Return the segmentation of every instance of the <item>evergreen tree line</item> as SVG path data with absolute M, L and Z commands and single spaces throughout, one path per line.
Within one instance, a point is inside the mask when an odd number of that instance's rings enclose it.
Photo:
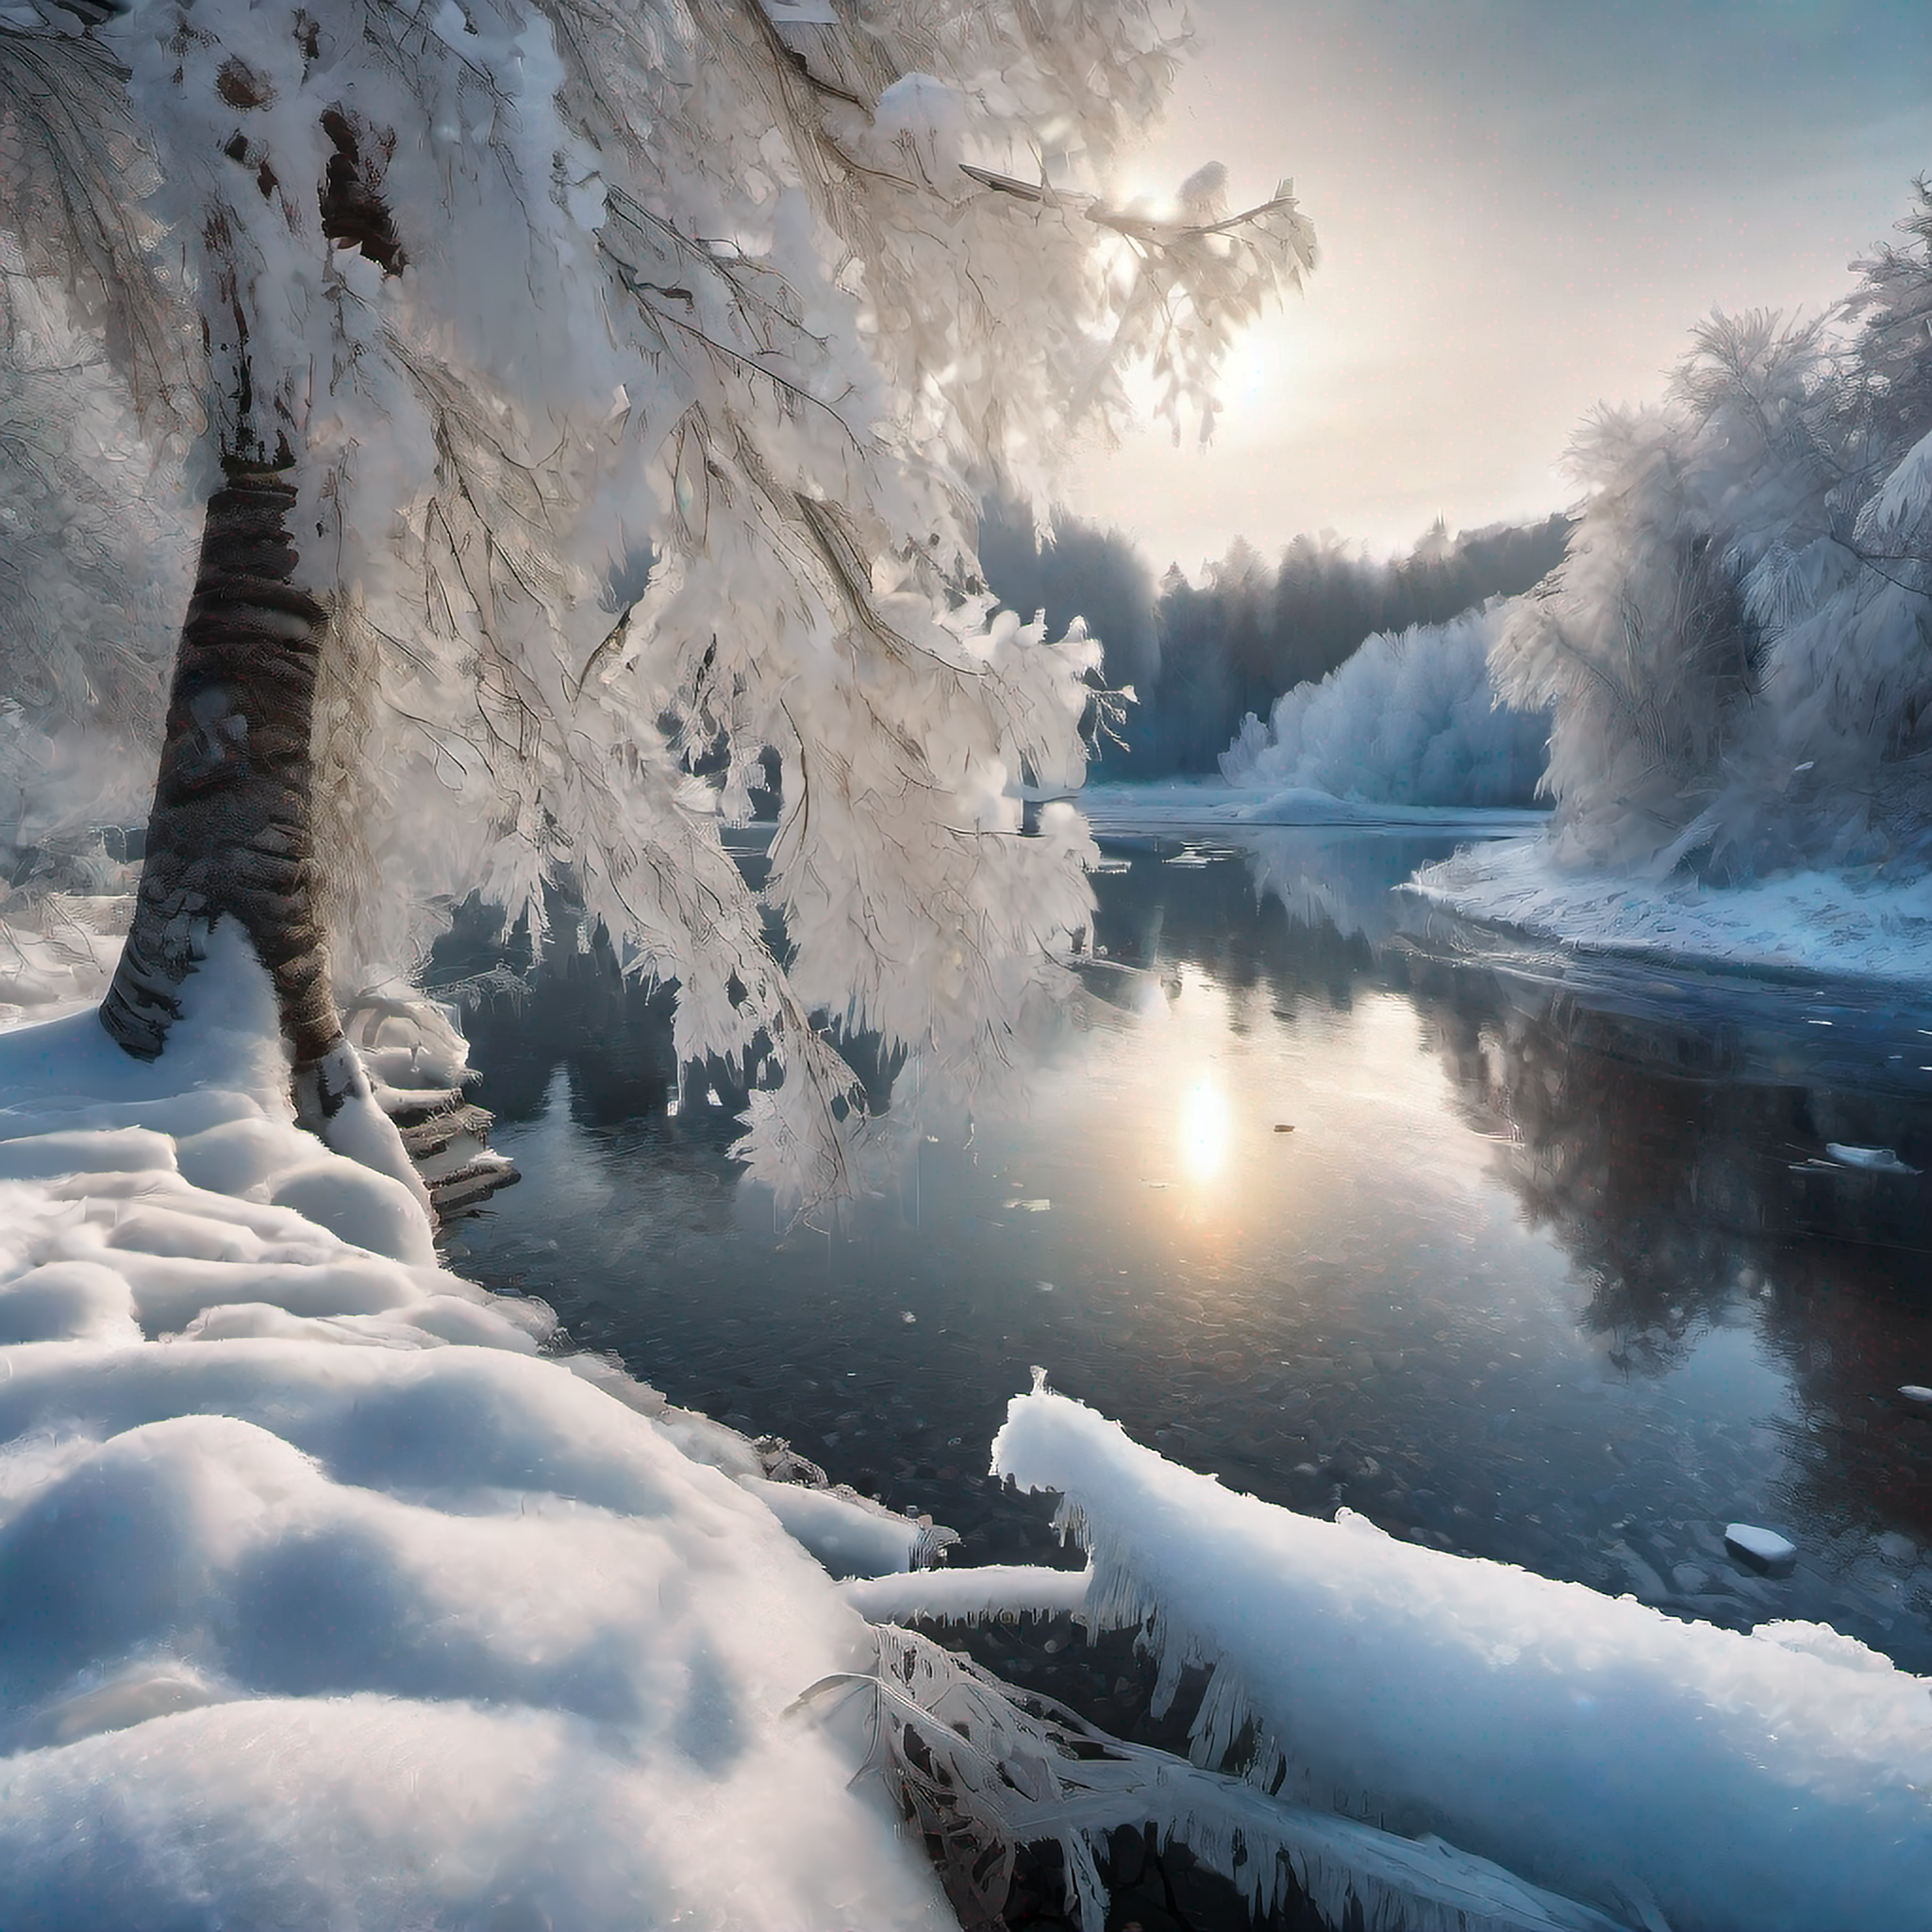
M 1057 509 L 1049 529 L 1038 534 L 1024 508 L 995 498 L 983 511 L 978 553 L 990 587 L 1005 604 L 1025 614 L 1044 608 L 1049 635 L 1057 635 L 1078 615 L 1103 642 L 1107 682 L 1137 693 L 1122 728 L 1125 743 L 1106 743 L 1097 777 L 1147 778 L 1177 774 L 1212 774 L 1249 712 L 1267 718 L 1277 696 L 1338 669 L 1371 635 L 1444 623 L 1488 599 L 1525 592 L 1561 560 L 1572 522 L 1560 512 L 1532 525 L 1501 525 L 1452 536 L 1440 520 L 1405 556 L 1373 558 L 1330 531 L 1295 537 L 1272 565 L 1254 545 L 1239 538 L 1196 585 L 1174 565 L 1159 580 L 1129 538 Z

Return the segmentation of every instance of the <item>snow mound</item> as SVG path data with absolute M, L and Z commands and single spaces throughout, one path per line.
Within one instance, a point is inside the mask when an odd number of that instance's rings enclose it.
M 1709 888 L 1683 876 L 1658 880 L 1610 868 L 1574 869 L 1557 863 L 1546 840 L 1512 841 L 1464 851 L 1416 873 L 1410 890 L 1457 915 L 1571 944 L 1698 962 L 1719 962 L 1755 969 L 1808 971 L 1923 985 L 1932 980 L 1932 874 L 1906 882 L 1861 883 L 1840 873 L 1801 870 L 1735 888 Z
M 1186 1665 L 1213 1667 L 1192 1736 L 1197 1762 L 1217 1765 L 1252 1724 L 1252 1777 L 1287 1799 L 1375 1822 L 1413 1839 L 1434 1834 L 1555 1890 L 1643 1924 L 1665 1920 L 1679 1932 L 1881 1932 L 1919 1920 L 1932 1877 L 1932 1740 L 1926 1684 L 1840 1636 L 1834 1646 L 1739 1635 L 1505 1566 L 1398 1542 L 1357 1517 L 1324 1524 L 1238 1494 L 1132 1443 L 1118 1426 L 1069 1399 L 1041 1391 L 1015 1400 L 994 1445 L 995 1473 L 1062 1497 L 1061 1521 L 1091 1552 L 1094 1574 L 1084 1614 L 1099 1628 L 1147 1624 L 1169 1700 Z
M 863 1740 L 785 1710 L 804 1685 L 874 1660 L 872 1631 L 766 1506 L 712 1461 L 760 1467 L 748 1443 L 601 1364 L 540 1357 L 555 1322 L 542 1305 L 492 1296 L 437 1267 L 422 1212 L 398 1186 L 325 1152 L 291 1124 L 265 978 L 225 928 L 185 990 L 189 1008 L 155 1067 L 125 1059 L 86 1013 L 0 1035 L 0 1752 L 9 1754 L 0 1814 L 0 1918 L 8 1927 L 164 1924 L 817 1927 L 946 1925 L 950 1916 L 923 1857 L 898 1840 L 883 1802 L 849 1788 Z

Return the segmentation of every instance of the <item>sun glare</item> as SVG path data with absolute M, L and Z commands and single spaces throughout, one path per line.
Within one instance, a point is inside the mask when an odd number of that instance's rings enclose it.
M 1231 1141 L 1231 1121 L 1227 1097 L 1218 1083 L 1205 1076 L 1191 1088 L 1183 1104 L 1180 1118 L 1180 1161 L 1191 1179 L 1203 1183 L 1216 1178 L 1225 1163 Z

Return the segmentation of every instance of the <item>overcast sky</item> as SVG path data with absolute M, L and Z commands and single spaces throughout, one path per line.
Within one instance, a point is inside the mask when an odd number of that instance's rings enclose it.
M 1694 323 L 1713 307 L 1822 307 L 1850 287 L 1846 264 L 1891 230 L 1918 173 L 1932 172 L 1932 4 L 1914 0 L 1193 0 L 1201 48 L 1130 185 L 1166 193 L 1205 159 L 1225 160 L 1238 207 L 1262 199 L 1289 173 L 1324 251 L 1307 293 L 1257 330 L 1237 356 L 1223 421 L 1206 455 L 1154 429 L 1080 460 L 1066 495 L 1075 510 L 1132 532 L 1156 562 L 1195 570 L 1241 533 L 1271 551 L 1297 531 L 1330 528 L 1383 551 L 1407 545 L 1440 512 L 1454 529 L 1549 512 L 1575 495 L 1559 464 L 1573 427 L 1595 403 L 1655 398 Z

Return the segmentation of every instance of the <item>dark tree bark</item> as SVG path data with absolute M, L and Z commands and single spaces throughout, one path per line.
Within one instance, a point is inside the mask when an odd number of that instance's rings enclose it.
M 322 605 L 292 582 L 297 555 L 286 524 L 296 494 L 280 468 L 233 458 L 207 512 L 196 585 L 178 647 L 135 919 L 101 1015 L 108 1034 L 136 1058 L 156 1058 L 180 1008 L 179 988 L 202 957 L 214 924 L 228 917 L 241 925 L 274 983 L 283 1035 L 291 1052 L 298 1119 L 319 1129 L 362 1080 L 342 1033 L 330 985 L 323 925 L 318 912 L 309 807 L 312 703 L 326 616 Z
M 310 807 L 313 700 L 327 619 L 324 606 L 294 583 L 298 554 L 287 523 L 297 495 L 282 460 L 225 456 L 225 483 L 208 503 L 195 588 L 178 646 L 135 918 L 100 1017 L 109 1035 L 133 1057 L 157 1058 L 180 1008 L 179 991 L 222 918 L 238 922 L 274 983 L 282 1034 L 291 1051 L 297 1122 L 321 1134 L 347 1098 L 370 1093 L 358 1057 L 345 1038 L 334 998 L 318 897 Z M 335 107 L 322 117 L 333 149 L 319 207 L 324 238 L 337 248 L 358 247 L 392 275 L 407 262 L 381 191 L 381 177 L 395 139 Z M 242 108 L 261 105 L 267 92 L 242 62 L 231 59 L 221 75 L 225 97 Z M 251 165 L 257 155 L 240 134 L 232 158 Z M 261 160 L 263 194 L 275 186 Z

